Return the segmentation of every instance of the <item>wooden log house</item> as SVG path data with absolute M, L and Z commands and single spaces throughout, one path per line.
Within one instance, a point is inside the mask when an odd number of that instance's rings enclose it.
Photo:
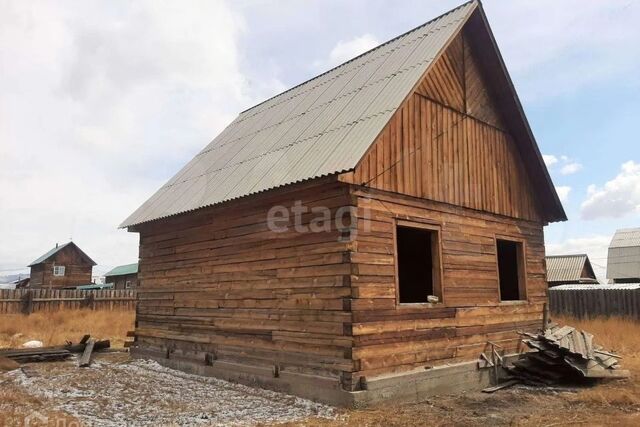
M 566 217 L 479 2 L 471 1 L 327 72 L 241 113 L 225 130 L 121 225 L 140 234 L 139 296 L 133 355 L 152 358 L 175 368 L 284 391 L 340 405 L 370 404 L 387 399 L 418 400 L 432 393 L 477 387 L 488 380 L 475 363 L 491 341 L 502 354 L 516 353 L 519 341 L 516 331 L 539 328 L 547 295 L 543 226 Z M 278 230 L 272 228 L 274 206 L 278 211 Z
M 97 264 L 83 251 L 73 242 L 69 242 L 61 245 L 56 243 L 55 247 L 44 254 L 30 264 L 30 279 L 29 288 L 65 288 L 88 284 L 92 282 L 92 267 Z
M 138 284 L 138 263 L 133 263 L 124 265 L 117 266 L 105 274 L 105 284 L 113 284 L 113 289 L 136 289 Z

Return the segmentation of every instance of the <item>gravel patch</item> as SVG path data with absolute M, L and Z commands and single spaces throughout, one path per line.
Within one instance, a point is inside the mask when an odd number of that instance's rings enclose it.
M 197 376 L 166 368 L 153 361 L 141 360 L 114 361 L 105 358 L 93 363 L 91 367 L 79 369 L 73 361 L 47 366 L 52 364 L 35 364 L 30 367 L 37 375 L 29 376 L 19 370 L 5 374 L 4 379 L 24 389 L 30 394 L 47 400 L 54 409 L 68 413 L 87 425 L 105 426 L 190 425 L 232 426 L 296 422 L 312 417 L 335 419 L 338 413 L 335 408 L 285 394 L 240 385 L 213 378 Z

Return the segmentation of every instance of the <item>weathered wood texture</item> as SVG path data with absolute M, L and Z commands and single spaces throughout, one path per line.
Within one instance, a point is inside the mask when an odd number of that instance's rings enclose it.
M 30 288 L 61 288 L 87 284 L 91 283 L 92 275 L 92 263 L 71 244 L 61 250 L 45 262 L 35 265 L 31 267 Z M 64 276 L 54 276 L 53 271 L 54 265 L 61 266 L 65 266 L 65 272 Z
M 540 223 L 508 218 L 436 202 L 409 197 L 373 189 L 353 188 L 358 201 L 358 229 L 352 256 L 352 301 L 353 319 L 355 384 L 359 375 L 369 376 L 411 369 L 422 366 L 477 358 L 489 340 L 499 343 L 512 353 L 519 343 L 516 329 L 531 329 L 541 325 L 543 304 L 546 300 L 543 230 Z M 396 220 L 431 224 L 439 227 L 441 236 L 443 302 L 435 305 L 399 305 L 397 299 L 394 248 Z M 522 241 L 525 247 L 526 281 L 526 301 L 500 303 L 495 236 Z
M 539 205 L 516 146 L 506 129 L 468 44 L 461 37 L 454 42 L 392 119 L 353 173 L 290 186 L 135 227 L 141 234 L 138 318 L 134 352 L 201 366 L 233 366 L 253 379 L 303 373 L 340 383 L 347 390 L 358 389 L 362 377 L 372 377 L 453 362 L 478 359 L 490 340 L 502 346 L 502 352 L 513 353 L 520 342 L 515 330 L 530 330 L 540 326 L 546 294 L 543 229 Z M 443 302 L 435 305 L 403 306 L 396 304 L 395 227 L 398 220 L 426 223 L 439 227 L 441 246 Z M 330 207 L 333 217 L 340 207 L 351 207 L 352 215 L 346 226 L 331 225 L 329 232 L 275 232 L 267 228 L 266 213 L 274 205 L 292 206 L 297 199 L 308 207 Z M 523 301 L 500 303 L 495 237 L 523 242 L 526 294 Z M 312 216 L 304 214 L 302 224 L 309 224 Z
M 608 317 L 613 316 L 627 317 L 636 319 L 640 319 L 640 289 L 634 289 L 561 289 L 549 288 L 549 300 L 550 310 L 553 315 L 557 315 L 570 316 L 580 318 L 592 318 L 600 316 Z
M 405 105 L 396 112 L 378 139 L 356 168 L 353 175 L 353 182 L 371 187 L 523 219 L 541 220 L 535 193 L 515 143 L 508 133 L 497 126 L 500 122 L 499 113 L 490 101 L 489 90 L 471 59 L 454 58 L 471 49 L 464 47 L 459 37 L 437 62 Z M 468 52 L 464 57 L 473 58 Z
M 6 314 L 39 312 L 40 311 L 52 311 L 64 309 L 123 310 L 134 310 L 136 302 L 136 292 L 132 290 L 71 290 L 49 289 L 19 289 L 17 290 L 0 290 L 0 313 Z
M 280 205 L 291 208 L 298 199 L 306 208 L 327 207 L 335 217 L 337 208 L 350 205 L 348 186 L 331 180 L 274 191 L 219 207 L 214 207 L 140 227 L 141 242 L 136 337 L 139 348 L 172 358 L 180 358 L 200 364 L 217 360 L 282 372 L 291 371 L 336 378 L 351 367 L 350 353 L 352 339 L 347 333 L 351 318 L 344 301 L 351 293 L 349 281 L 351 270 L 348 257 L 349 243 L 338 240 L 345 231 L 331 220 L 328 232 L 295 232 L 292 216 L 289 222 L 290 230 L 283 232 L 270 231 L 266 216 L 271 206 Z M 306 227 L 318 215 L 307 212 L 301 215 L 300 225 Z M 346 229 L 350 226 L 347 214 Z

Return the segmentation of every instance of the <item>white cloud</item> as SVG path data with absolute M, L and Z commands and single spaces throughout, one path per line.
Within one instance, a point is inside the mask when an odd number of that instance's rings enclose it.
M 548 168 L 554 165 L 558 162 L 558 158 L 556 156 L 552 155 L 546 155 L 546 154 L 542 156 L 544 161 L 544 162 Z
M 137 235 L 116 229 L 117 225 L 218 132 L 244 107 L 253 102 L 239 65 L 238 38 L 244 30 L 243 21 L 223 2 L 204 1 L 185 7 L 176 3 L 148 1 L 132 3 L 81 3 L 77 4 L 17 2 L 3 3 L 0 19 L 0 195 L 0 235 L 7 244 L 0 246 L 0 269 L 23 267 L 57 243 L 67 241 L 71 236 L 97 263 L 109 266 L 137 260 Z
M 568 175 L 573 174 L 579 171 L 583 168 L 582 164 L 581 164 L 577 162 L 569 162 L 562 167 L 560 171 L 561 175 Z
M 622 83 L 637 86 L 636 76 L 640 67 L 640 50 L 634 48 L 635 41 L 640 39 L 640 27 L 636 24 L 640 16 L 640 4 L 630 0 L 599 1 L 595 0 L 568 0 L 561 2 L 550 0 L 524 0 L 519 2 L 488 1 L 484 2 L 493 29 L 509 70 L 514 75 L 519 92 L 528 100 L 551 97 L 574 92 L 581 88 L 598 82 L 616 79 Z M 598 35 L 594 38 L 594 28 L 599 28 Z
M 628 161 L 622 165 L 620 173 L 613 179 L 607 182 L 601 187 L 592 184 L 588 188 L 588 196 L 581 206 L 581 217 L 588 220 L 602 218 L 618 218 L 635 213 L 640 213 L 640 164 L 633 161 Z
M 555 188 L 561 201 L 561 202 L 565 202 L 568 198 L 568 196 L 571 190 L 571 187 L 567 186 L 556 186 Z
M 543 155 L 543 159 L 548 169 L 554 171 L 557 167 L 561 167 L 559 171 L 562 175 L 570 175 L 582 170 L 583 166 L 582 164 L 576 161 L 565 155 L 558 156 L 554 155 L 547 154 Z
M 316 61 L 314 65 L 318 68 L 329 68 L 334 67 L 355 57 L 379 45 L 380 43 L 375 36 L 368 33 L 346 41 L 340 40 L 333 48 L 329 54 L 327 59 Z
M 606 278 L 606 262 L 608 246 L 611 240 L 611 236 L 597 235 L 592 236 L 567 239 L 561 242 L 550 243 L 546 244 L 546 255 L 562 255 L 586 253 L 589 257 L 597 277 L 602 281 Z

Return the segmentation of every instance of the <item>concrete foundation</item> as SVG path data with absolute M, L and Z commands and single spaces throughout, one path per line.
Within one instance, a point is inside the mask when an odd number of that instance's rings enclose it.
M 479 369 L 476 361 L 417 370 L 367 379 L 367 389 L 359 391 L 347 391 L 342 388 L 340 382 L 336 379 L 283 371 L 275 374 L 271 368 L 245 365 L 223 361 L 215 361 L 209 365 L 182 358 L 166 358 L 165 354 L 133 348 L 131 352 L 132 357 L 152 359 L 164 366 L 193 374 L 214 377 L 241 384 L 273 390 L 336 406 L 350 408 L 371 406 L 382 403 L 417 403 L 436 395 L 454 394 L 469 391 L 478 391 L 491 385 L 493 373 L 491 369 Z

